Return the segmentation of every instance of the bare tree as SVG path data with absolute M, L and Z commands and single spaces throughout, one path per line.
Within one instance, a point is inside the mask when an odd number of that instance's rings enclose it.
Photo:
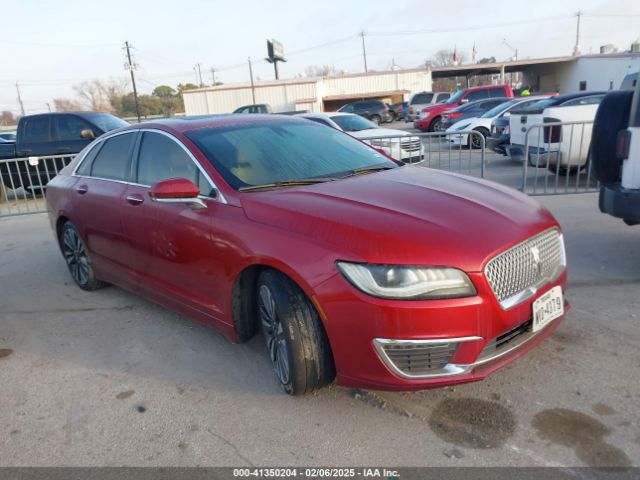
M 5 126 L 12 125 L 16 125 L 18 121 L 18 117 L 14 115 L 11 111 L 6 110 L 1 112 L 0 113 L 0 125 Z
M 56 111 L 60 112 L 81 111 L 86 109 L 76 100 L 65 98 L 54 98 L 53 101 Z
M 107 82 L 99 80 L 85 81 L 72 87 L 80 99 L 90 110 L 99 111 L 111 112 L 115 110 L 115 102 L 120 98 L 127 93 L 127 82 L 123 79 L 112 79 Z
M 462 64 L 466 61 L 467 57 L 465 52 L 460 52 L 456 51 L 456 56 L 457 58 L 455 62 L 453 57 L 454 51 L 449 49 L 441 49 L 434 54 L 430 61 L 433 67 L 444 67 L 453 66 L 458 64 Z
M 312 65 L 305 68 L 305 75 L 308 77 L 322 77 L 338 75 L 340 72 L 337 71 L 334 66 L 324 65 L 325 66 Z

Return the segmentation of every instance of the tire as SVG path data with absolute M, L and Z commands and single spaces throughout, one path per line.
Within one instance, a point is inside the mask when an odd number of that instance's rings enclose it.
M 370 119 L 374 124 L 379 125 L 380 125 L 381 121 L 381 117 L 377 115 L 372 115 Z
M 91 261 L 83 241 L 76 227 L 68 220 L 63 226 L 60 233 L 59 241 L 60 247 L 68 267 L 70 273 L 75 283 L 81 288 L 88 291 L 96 290 L 107 285 L 96 278 Z
M 394 123 L 392 122 L 396 121 L 396 116 L 395 112 L 391 111 L 389 113 L 389 121 L 386 123 Z
M 629 119 L 633 91 L 615 91 L 607 94 L 599 105 L 594 122 L 591 144 L 591 159 L 593 163 L 593 173 L 596 179 L 605 184 L 615 183 L 619 181 L 622 162 L 617 156 L 616 144 L 618 132 L 627 128 Z
M 478 135 L 469 134 L 468 145 L 469 149 L 481 149 L 481 143 Z M 484 137 L 485 141 L 485 148 L 486 146 L 486 139 L 490 132 L 484 128 L 480 127 L 473 130 L 480 133 Z
M 259 276 L 257 284 L 257 314 L 275 374 L 284 391 L 291 395 L 299 395 L 309 393 L 330 383 L 336 377 L 332 354 L 327 337 L 317 312 L 312 304 L 299 287 L 283 274 L 268 269 Z
M 429 132 L 436 132 L 441 122 L 441 117 L 439 116 L 435 118 L 434 118 L 431 122 L 428 129 Z

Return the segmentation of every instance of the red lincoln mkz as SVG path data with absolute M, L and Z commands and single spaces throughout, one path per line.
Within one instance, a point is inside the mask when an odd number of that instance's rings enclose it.
M 100 136 L 47 185 L 49 217 L 72 277 L 80 287 L 90 291 L 109 283 L 116 284 L 220 329 L 235 342 L 244 342 L 261 330 L 277 377 L 286 392 L 301 395 L 336 380 L 343 385 L 376 389 L 413 390 L 479 380 L 533 348 L 554 330 L 567 309 L 563 294 L 566 277 L 564 244 L 559 225 L 549 212 L 524 194 L 489 182 L 417 166 L 402 166 L 342 132 L 300 118 L 246 115 L 160 121 L 132 126 Z

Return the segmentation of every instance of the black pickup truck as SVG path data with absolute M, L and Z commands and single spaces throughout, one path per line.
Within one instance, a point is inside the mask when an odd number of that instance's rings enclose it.
M 0 143 L 0 175 L 3 183 L 7 188 L 15 190 L 21 187 L 29 191 L 39 190 L 80 151 L 97 137 L 108 131 L 128 125 L 128 123 L 108 113 L 92 112 L 61 112 L 24 116 L 19 121 L 15 142 Z M 68 156 L 55 158 L 32 158 L 28 161 L 19 159 L 25 159 L 29 157 L 51 157 L 54 156 Z

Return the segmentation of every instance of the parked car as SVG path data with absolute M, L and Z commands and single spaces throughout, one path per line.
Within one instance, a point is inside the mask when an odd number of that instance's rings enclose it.
M 288 115 L 297 114 L 307 110 L 299 111 L 295 111 L 297 110 L 290 111 L 274 112 L 270 104 L 251 104 L 249 105 L 245 105 L 236 109 L 231 113 L 238 114 L 271 114 L 275 113 L 284 115 Z
M 410 98 L 408 106 L 408 121 L 413 121 L 417 119 L 422 109 L 428 106 L 443 102 L 447 100 L 452 96 L 451 92 L 420 92 L 415 94 Z
M 0 143 L 0 160 L 31 157 L 43 157 L 59 155 L 71 156 L 79 152 L 97 137 L 109 131 L 129 125 L 128 123 L 110 114 L 95 112 L 71 112 L 67 113 L 50 113 L 20 117 L 14 143 Z M 29 191 L 39 190 L 69 161 L 70 157 L 58 161 L 6 162 L 0 164 L 0 173 L 2 181 L 7 188 L 16 189 L 23 187 Z
M 386 128 L 382 128 L 370 121 L 358 115 L 340 112 L 329 112 L 327 113 L 306 113 L 299 116 L 324 125 L 332 127 L 345 132 L 356 138 L 365 141 L 375 147 L 382 150 L 388 155 L 397 160 L 412 163 L 421 160 L 421 142 L 419 137 L 413 136 L 407 131 Z M 379 138 L 386 136 L 391 138 Z
M 463 104 L 478 100 L 493 98 L 513 98 L 512 88 L 508 85 L 492 85 L 488 86 L 472 87 L 460 90 L 444 102 L 422 108 L 420 115 L 414 122 L 414 127 L 422 131 L 438 131 L 443 113 Z
M 14 130 L 13 132 L 9 131 L 0 131 L 0 141 L 9 142 L 15 142 L 16 138 L 16 133 Z
M 590 122 L 594 120 L 597 109 L 606 92 L 582 92 L 548 98 L 513 110 L 510 119 L 511 143 L 507 151 L 514 161 L 523 161 L 528 130 L 528 161 L 530 165 L 548 168 L 563 175 L 577 171 L 587 164 L 592 128 L 591 123 L 580 123 L 576 125 L 559 125 L 529 129 L 534 125 L 541 125 L 545 123 L 572 122 Z
M 529 196 L 486 181 L 416 166 L 402 166 L 345 133 L 296 117 L 231 115 L 197 120 L 175 119 L 139 124 L 100 137 L 49 183 L 46 197 L 50 221 L 73 281 L 84 290 L 95 290 L 108 282 L 140 294 L 221 330 L 234 342 L 245 342 L 261 331 L 278 381 L 288 394 L 306 394 L 333 381 L 356 388 L 414 390 L 480 380 L 534 348 L 554 331 L 565 314 L 566 258 L 560 226 L 553 216 Z
M 501 101 L 496 106 L 477 117 L 462 119 L 450 126 L 447 130 L 448 132 L 463 131 L 476 131 L 484 137 L 487 147 L 488 145 L 489 136 L 493 123 L 499 119 L 503 118 L 508 120 L 511 110 L 517 107 L 540 100 L 549 96 L 537 96 L 535 97 L 522 97 L 510 99 L 493 99 Z M 462 134 L 458 135 L 449 135 L 448 140 L 455 145 L 465 145 L 471 148 L 480 148 L 481 144 L 481 138 L 477 135 Z M 455 111 L 468 105 L 473 105 L 474 102 L 457 108 Z M 489 102 L 487 101 L 478 101 L 481 102 Z
M 640 225 L 640 86 L 639 75 L 636 71 L 635 78 L 623 81 L 620 91 L 609 92 L 600 104 L 594 121 L 591 145 L 593 175 L 600 181 L 599 207 L 602 212 L 624 220 L 629 225 Z
M 478 117 L 490 110 L 509 100 L 506 96 L 505 98 L 497 98 L 475 101 L 467 103 L 444 112 L 438 127 L 439 131 L 445 131 L 458 122 Z
M 389 109 L 383 102 L 375 100 L 368 100 L 366 101 L 362 101 L 349 103 L 341 107 L 338 111 L 346 113 L 353 113 L 361 116 L 371 121 L 377 125 L 381 123 L 392 122 L 392 117 L 389 112 Z

